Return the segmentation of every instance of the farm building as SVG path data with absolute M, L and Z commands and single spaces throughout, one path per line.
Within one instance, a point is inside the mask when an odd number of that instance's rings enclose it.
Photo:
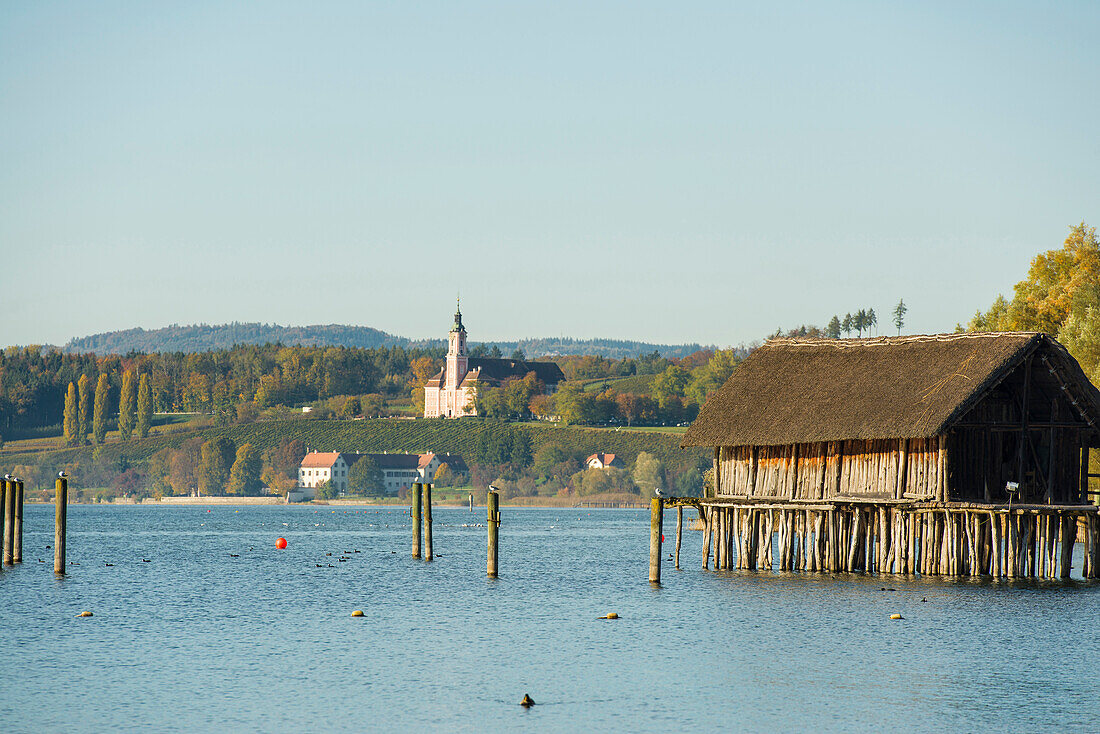
M 780 569 L 843 570 L 1007 576 L 1068 576 L 1079 520 L 1085 534 L 1085 575 L 1099 577 L 1097 508 L 1089 502 L 1089 450 L 1100 446 L 1100 395 L 1070 354 L 1049 335 L 1038 333 L 970 333 L 950 335 L 853 339 L 772 339 L 751 354 L 705 405 L 681 444 L 714 449 L 714 493 L 698 502 L 704 517 L 705 546 L 713 536 L 716 568 L 771 568 L 775 534 Z

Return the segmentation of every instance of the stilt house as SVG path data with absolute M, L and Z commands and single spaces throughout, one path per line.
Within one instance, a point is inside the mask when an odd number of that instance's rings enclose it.
M 1100 395 L 1070 354 L 1054 338 L 1042 333 L 971 333 L 951 335 L 852 339 L 772 339 L 751 354 L 708 401 L 684 438 L 683 445 L 714 448 L 714 496 L 702 499 L 708 534 L 716 533 L 715 563 L 720 567 L 771 567 L 772 533 L 780 534 L 780 567 L 819 570 L 865 570 L 1011 576 L 1044 575 L 1067 575 L 1079 518 L 1086 538 L 1086 572 L 1099 575 L 1097 514 L 1088 490 L 1090 448 L 1100 447 Z M 1064 545 L 1057 559 L 1055 545 Z

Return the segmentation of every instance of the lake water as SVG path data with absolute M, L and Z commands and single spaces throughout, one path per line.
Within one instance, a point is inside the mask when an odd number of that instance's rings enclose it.
M 1100 731 L 1100 583 L 934 581 L 845 574 L 705 572 L 700 569 L 701 533 L 685 531 L 682 571 L 666 563 L 662 588 L 647 584 L 649 511 L 502 508 L 500 579 L 485 577 L 485 510 L 435 508 L 435 562 L 411 560 L 409 516 L 396 509 L 292 507 L 69 507 L 69 577 L 56 581 L 52 572 L 52 506 L 27 506 L 23 565 L 0 573 L 0 649 L 5 671 L 0 684 L 0 723 L 4 732 L 143 731 L 441 731 L 920 730 Z M 539 704 L 528 710 L 517 705 L 526 692 Z M 274 549 L 279 535 L 290 541 L 285 551 Z M 617 611 L 617 622 L 596 618 Z

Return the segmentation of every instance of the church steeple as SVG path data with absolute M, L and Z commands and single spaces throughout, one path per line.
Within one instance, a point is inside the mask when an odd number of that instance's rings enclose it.
M 453 326 L 450 331 L 448 341 L 448 371 L 460 381 L 466 370 L 466 331 L 462 322 L 460 303 L 457 303 Z M 461 358 L 460 362 L 453 365 L 456 369 L 452 370 L 451 356 Z
M 465 331 L 462 321 L 460 306 L 460 300 L 456 298 L 456 312 L 454 318 L 454 324 L 451 330 L 454 332 Z

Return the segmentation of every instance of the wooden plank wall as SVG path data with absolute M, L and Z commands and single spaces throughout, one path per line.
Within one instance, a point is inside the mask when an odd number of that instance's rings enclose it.
M 865 497 L 869 499 L 937 499 L 946 470 L 941 454 L 939 438 L 926 439 L 854 440 L 780 446 L 745 447 L 722 447 L 719 454 L 719 495 L 779 499 L 827 499 L 833 497 Z M 904 469 L 901 462 L 904 454 L 906 458 Z

